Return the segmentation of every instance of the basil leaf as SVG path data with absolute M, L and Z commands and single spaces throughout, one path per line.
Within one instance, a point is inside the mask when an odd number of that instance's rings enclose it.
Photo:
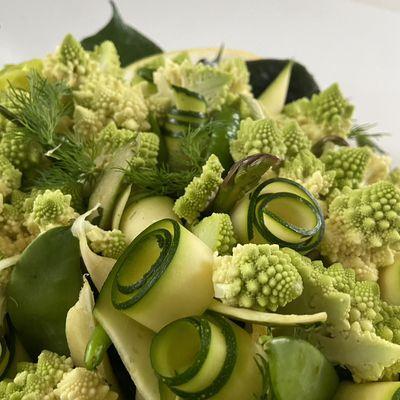
M 95 46 L 106 40 L 112 41 L 115 45 L 119 54 L 122 68 L 128 65 L 135 61 L 155 54 L 162 53 L 161 48 L 136 30 L 124 22 L 116 6 L 113 1 L 110 1 L 113 11 L 111 19 L 105 27 L 92 36 L 86 38 L 81 41 L 83 47 L 87 50 L 93 50 Z
M 270 59 L 263 59 L 259 60 L 249 61 L 246 63 L 250 73 L 250 83 L 255 97 L 258 97 L 274 80 L 290 60 Z M 318 85 L 313 77 L 303 65 L 297 62 L 294 62 L 286 102 L 289 103 L 303 97 L 307 97 L 309 98 L 314 94 L 320 92 Z

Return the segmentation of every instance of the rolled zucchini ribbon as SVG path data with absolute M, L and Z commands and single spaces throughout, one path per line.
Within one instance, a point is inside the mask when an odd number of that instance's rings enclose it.
M 253 192 L 238 203 L 231 215 L 235 231 L 240 242 L 244 243 L 249 242 L 259 244 L 266 243 L 277 244 L 283 247 L 289 247 L 297 251 L 306 253 L 316 247 L 322 238 L 325 225 L 322 211 L 317 201 L 308 190 L 296 182 L 283 178 L 274 178 L 261 183 Z
M 180 318 L 203 313 L 211 302 L 213 297 L 212 274 L 213 257 L 212 252 L 203 242 L 181 225 L 172 219 L 164 219 L 153 224 L 141 233 L 118 259 L 100 294 L 100 301 L 96 307 L 101 306 L 101 298 L 109 294 L 113 307 L 143 325 L 154 331 L 158 331 L 164 326 L 172 321 Z
M 152 365 L 162 384 L 166 386 L 181 399 L 236 399 L 247 400 L 261 398 L 263 390 L 263 371 L 258 348 L 245 331 L 225 318 L 209 312 L 200 317 L 189 317 L 175 321 L 162 329 L 153 339 L 150 352 Z

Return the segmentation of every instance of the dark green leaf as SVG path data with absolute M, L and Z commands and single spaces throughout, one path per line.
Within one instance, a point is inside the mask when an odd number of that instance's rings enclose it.
M 258 183 L 267 170 L 278 164 L 280 160 L 275 156 L 268 154 L 257 154 L 245 158 L 234 163 L 225 178 L 220 187 L 217 195 L 212 205 L 213 211 L 218 212 L 229 213 L 235 205 L 245 194 L 253 189 Z
M 113 1 L 110 1 L 113 11 L 112 18 L 106 26 L 94 35 L 87 38 L 83 39 L 81 43 L 86 50 L 93 50 L 95 46 L 106 40 L 112 41 L 115 45 L 119 54 L 122 67 L 127 66 L 135 61 L 155 54 L 162 53 L 162 50 L 157 45 L 130 26 L 124 22 L 116 6 Z
M 262 59 L 260 60 L 248 61 L 247 64 L 250 74 L 250 83 L 255 97 L 258 97 L 274 80 L 290 60 L 268 59 Z M 304 66 L 297 62 L 294 62 L 286 102 L 288 103 L 303 97 L 307 97 L 309 98 L 314 94 L 320 92 L 318 85 L 312 76 Z

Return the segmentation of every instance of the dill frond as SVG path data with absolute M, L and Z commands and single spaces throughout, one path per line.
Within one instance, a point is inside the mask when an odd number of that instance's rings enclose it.
M 378 152 L 382 154 L 386 153 L 376 142 L 376 140 L 389 135 L 388 133 L 382 132 L 371 132 L 371 130 L 375 128 L 376 124 L 370 123 L 366 123 L 364 124 L 354 125 L 351 130 L 349 137 L 350 139 L 354 139 L 358 147 L 367 146 Z

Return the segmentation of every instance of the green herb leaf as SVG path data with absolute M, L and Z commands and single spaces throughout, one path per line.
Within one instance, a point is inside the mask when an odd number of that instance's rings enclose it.
M 250 83 L 253 93 L 256 98 L 271 84 L 290 60 L 268 59 L 259 59 L 261 60 L 248 61 L 247 64 L 250 74 Z M 294 62 L 286 101 L 287 104 L 305 96 L 309 98 L 315 93 L 319 93 L 319 87 L 313 77 L 303 65 L 297 62 Z
M 377 124 L 365 123 L 367 124 L 354 125 L 349 135 L 349 139 L 354 139 L 358 147 L 366 146 L 371 148 L 376 151 L 382 154 L 386 154 L 386 151 L 381 148 L 376 142 L 375 139 L 379 139 L 385 136 L 389 136 L 389 134 L 384 132 L 370 132 Z
M 110 1 L 113 12 L 111 19 L 105 27 L 92 36 L 86 38 L 81 41 L 83 47 L 87 50 L 93 50 L 95 46 L 106 40 L 112 41 L 115 45 L 118 51 L 120 58 L 122 67 L 129 65 L 135 61 L 155 54 L 162 53 L 161 48 L 136 30 L 124 22 L 114 2 Z

